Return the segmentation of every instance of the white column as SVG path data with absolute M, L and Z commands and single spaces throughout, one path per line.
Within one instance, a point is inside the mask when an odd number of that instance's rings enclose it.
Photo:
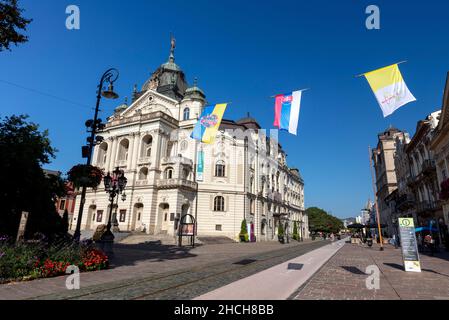
M 134 133 L 133 145 L 132 158 L 131 167 L 128 169 L 133 170 L 135 170 L 137 165 L 137 160 L 139 159 L 140 155 L 140 145 L 141 137 L 139 133 Z
M 110 155 L 110 159 L 109 164 L 108 171 L 112 172 L 114 170 L 116 158 L 117 148 L 118 143 L 118 139 L 117 137 L 113 137 L 112 147 Z
M 158 168 L 160 165 L 160 159 L 164 157 L 165 157 L 165 150 L 166 150 L 164 141 L 165 143 L 164 135 L 160 132 L 156 132 L 154 137 L 153 138 L 153 145 L 155 146 L 155 150 L 154 155 L 152 151 L 152 154 L 151 159 L 152 167 L 154 167 Z
M 128 150 L 127 168 L 128 170 L 132 170 L 132 163 L 134 155 L 134 139 L 130 138 L 128 138 L 129 143 Z
M 91 161 L 91 163 L 94 167 L 95 166 L 97 165 L 98 149 L 98 145 L 95 145 L 93 149 Z
M 106 169 L 104 170 L 109 170 L 110 165 L 112 156 L 112 152 L 113 138 L 109 138 L 107 142 L 108 143 L 107 156 L 107 160 L 104 168 Z

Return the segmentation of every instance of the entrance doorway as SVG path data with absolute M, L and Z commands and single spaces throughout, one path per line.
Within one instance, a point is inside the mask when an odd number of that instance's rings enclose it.
M 159 213 L 160 231 L 161 233 L 165 233 L 165 235 L 168 231 L 169 221 L 170 221 L 169 204 L 167 203 L 163 203 L 159 205 Z
M 144 207 L 142 203 L 137 203 L 134 205 L 132 218 L 131 223 L 131 231 L 142 231 L 142 219 L 143 209 Z
M 88 210 L 87 219 L 86 223 L 85 230 L 92 230 L 92 223 L 95 218 L 96 206 L 97 205 L 91 205 Z

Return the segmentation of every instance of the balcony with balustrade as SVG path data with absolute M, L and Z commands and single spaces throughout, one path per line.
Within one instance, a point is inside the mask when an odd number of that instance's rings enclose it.
M 193 162 L 191 159 L 183 157 L 179 155 L 178 156 L 164 157 L 161 159 L 162 165 L 171 165 L 180 164 L 193 167 Z
M 421 173 L 424 175 L 428 175 L 434 173 L 436 174 L 436 165 L 434 160 L 430 160 L 428 159 L 423 161 L 421 169 Z
M 403 212 L 404 212 L 415 207 L 416 204 L 414 196 L 411 194 L 407 193 L 400 196 L 398 198 L 396 202 L 396 211 Z
M 115 167 L 123 168 L 127 167 L 127 162 L 129 161 L 125 160 L 117 160 L 115 163 Z
M 149 157 L 140 157 L 137 162 L 138 162 L 139 165 L 150 165 L 151 163 L 151 158 Z
M 431 201 L 425 200 L 427 201 L 422 201 L 416 204 L 416 211 L 418 215 L 424 215 L 429 214 L 437 210 L 441 207 L 436 201 Z
M 149 184 L 149 183 L 148 179 L 145 179 L 141 180 L 136 180 L 135 185 L 136 186 L 148 186 Z
M 172 189 L 181 188 L 193 191 L 196 191 L 197 187 L 197 183 L 193 181 L 185 179 L 160 179 L 156 181 L 156 185 L 158 189 Z

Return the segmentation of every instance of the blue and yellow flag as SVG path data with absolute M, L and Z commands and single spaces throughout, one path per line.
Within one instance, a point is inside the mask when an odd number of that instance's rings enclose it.
M 204 108 L 202 113 L 192 133 L 191 137 L 194 139 L 199 140 L 207 144 L 211 144 L 214 142 L 216 134 L 222 121 L 223 115 L 226 109 L 227 104 L 217 104 L 214 106 L 208 106 Z

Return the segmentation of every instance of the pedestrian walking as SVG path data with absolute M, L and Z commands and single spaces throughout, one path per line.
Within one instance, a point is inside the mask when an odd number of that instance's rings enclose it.
M 430 233 L 425 236 L 424 241 L 426 245 L 430 252 L 431 256 L 435 255 L 434 254 L 434 246 L 435 240 L 433 239 L 431 234 Z

